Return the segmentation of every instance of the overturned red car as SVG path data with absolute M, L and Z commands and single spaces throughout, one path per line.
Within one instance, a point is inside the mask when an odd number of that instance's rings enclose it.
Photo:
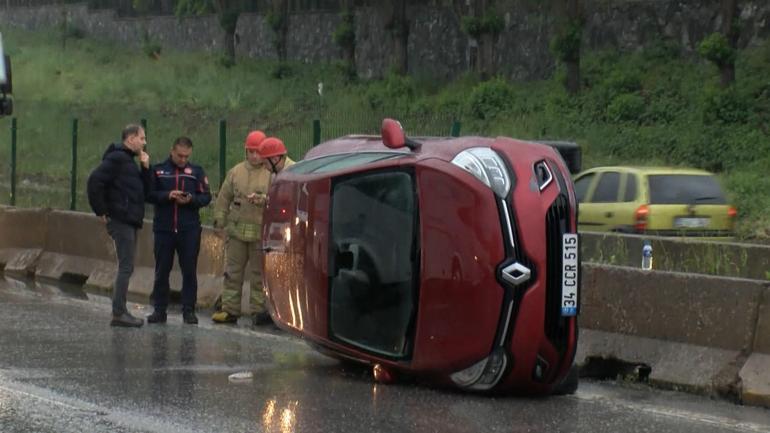
M 384 119 L 381 136 L 348 136 L 326 142 L 310 150 L 303 160 L 280 173 L 271 186 L 264 216 L 264 287 L 272 317 L 279 327 L 303 337 L 326 354 L 373 365 L 376 379 L 386 380 L 402 376 L 418 377 L 436 384 L 483 391 L 507 391 L 535 394 L 551 394 L 570 371 L 577 346 L 580 279 L 575 196 L 567 165 L 552 146 L 501 137 L 407 138 L 397 120 Z

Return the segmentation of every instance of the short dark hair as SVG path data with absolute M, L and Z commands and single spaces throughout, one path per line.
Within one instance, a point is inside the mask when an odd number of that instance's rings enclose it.
M 180 136 L 175 139 L 172 147 L 176 147 L 179 146 L 187 148 L 192 148 L 193 146 L 192 140 L 188 137 L 184 136 Z
M 138 134 L 140 130 L 144 130 L 142 126 L 138 124 L 129 124 L 123 129 L 121 138 L 124 142 L 125 141 L 127 137 Z

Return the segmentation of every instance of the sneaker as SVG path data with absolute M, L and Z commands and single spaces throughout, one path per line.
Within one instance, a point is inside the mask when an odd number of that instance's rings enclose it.
M 143 319 L 136 318 L 127 312 L 119 315 L 113 315 L 110 326 L 123 327 L 141 327 L 144 323 Z
M 185 324 L 198 324 L 198 319 L 194 311 L 183 311 L 183 320 Z
M 166 323 L 167 319 L 167 315 L 166 312 L 156 310 L 146 318 L 148 324 L 165 323 Z
M 233 323 L 237 323 L 238 316 L 229 313 L 225 311 L 216 311 L 212 316 L 212 321 L 215 323 L 224 324 L 228 323 L 232 324 Z
M 270 315 L 267 311 L 263 311 L 253 315 L 252 322 L 253 326 L 261 326 L 270 325 L 274 323 Z

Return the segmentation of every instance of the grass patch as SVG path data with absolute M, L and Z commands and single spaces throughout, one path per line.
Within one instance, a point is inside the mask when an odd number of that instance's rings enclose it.
M 738 53 L 736 85 L 727 90 L 718 89 L 719 73 L 707 60 L 681 56 L 674 45 L 659 43 L 637 53 L 587 52 L 582 61 L 584 91 L 574 98 L 566 94 L 561 84 L 564 72 L 558 69 L 550 80 L 514 83 L 500 78 L 482 82 L 472 73 L 450 82 L 440 82 L 427 77 L 400 77 L 393 75 L 374 81 L 352 80 L 337 63 L 307 65 L 293 62 L 281 66 L 287 73 L 276 76 L 277 62 L 240 58 L 234 67 L 222 67 L 217 55 L 175 52 L 165 48 L 158 58 L 148 57 L 141 48 L 131 49 L 85 37 L 69 39 L 63 50 L 59 34 L 4 29 L 5 46 L 14 63 L 15 115 L 18 119 L 18 177 L 69 190 L 71 119 L 79 118 L 78 153 L 78 189 L 85 190 L 85 178 L 109 142 L 117 140 L 121 126 L 144 118 L 148 123 L 148 145 L 154 161 L 164 159 L 175 136 L 188 134 L 195 143 L 193 160 L 205 167 L 215 189 L 219 183 L 219 121 L 226 121 L 226 168 L 243 158 L 242 141 L 249 130 L 256 127 L 283 138 L 293 159 L 300 159 L 312 145 L 313 119 L 320 119 L 322 140 L 350 133 L 377 133 L 383 116 L 399 117 L 410 135 L 448 135 L 453 121 L 460 120 L 462 135 L 501 135 L 529 139 L 562 139 L 578 141 L 584 149 L 584 167 L 613 164 L 694 166 L 718 172 L 739 212 L 739 233 L 744 239 L 769 239 L 770 182 L 764 175 L 770 154 L 770 43 Z M 61 206 L 58 198 L 45 203 L 30 197 L 24 204 Z M 10 160 L 9 146 L 2 146 L 0 157 Z M 0 171 L 7 185 L 8 163 Z M 1 119 L 0 130 L 7 130 L 9 119 Z M 322 96 L 318 92 L 318 83 L 323 83 Z

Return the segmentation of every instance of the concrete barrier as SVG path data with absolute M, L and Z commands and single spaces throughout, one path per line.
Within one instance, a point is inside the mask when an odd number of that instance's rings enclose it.
M 94 215 L 78 212 L 43 209 L 19 209 L 2 205 L 0 212 L 0 264 L 6 274 L 27 277 L 84 283 L 88 288 L 106 293 L 111 292 L 116 270 L 116 262 L 113 242 L 107 233 L 102 221 Z M 210 307 L 221 292 L 223 271 L 223 239 L 220 232 L 204 227 L 198 264 L 198 306 Z M 139 231 L 135 269 L 129 285 L 129 296 L 136 301 L 148 302 L 154 279 L 154 268 L 152 222 L 146 220 L 143 229 Z M 178 292 L 181 286 L 181 274 L 175 261 L 170 280 L 172 291 Z
M 640 267 L 642 242 L 649 239 L 652 243 L 655 270 L 662 270 L 765 280 L 770 280 L 770 246 L 766 245 L 719 241 L 712 241 L 694 238 L 661 237 L 612 233 L 603 233 L 581 232 L 581 252 L 583 261 L 623 266 Z
M 770 295 L 767 282 L 754 280 L 659 271 L 643 271 L 637 268 L 610 266 L 584 263 L 580 341 L 576 362 L 583 367 L 591 358 L 610 359 L 650 366 L 649 382 L 657 386 L 686 390 L 706 394 L 730 396 L 751 404 L 770 406 L 770 384 L 767 376 L 770 347 Z
M 650 366 L 649 380 L 653 385 L 707 394 L 729 396 L 748 404 L 770 407 L 770 285 L 767 281 L 655 270 L 643 271 L 638 268 L 591 263 L 585 260 L 582 268 L 581 329 L 576 362 L 583 367 L 593 359 L 608 359 Z M 110 292 L 116 269 L 113 245 L 101 221 L 91 214 L 45 209 L 20 209 L 0 206 L 0 264 L 6 273 L 42 279 L 73 280 L 105 292 Z M 218 232 L 204 227 L 199 264 L 199 306 L 209 307 L 221 291 L 223 270 L 223 240 Z M 152 223 L 147 221 L 139 235 L 136 269 L 128 288 L 132 297 L 147 303 L 153 282 Z M 182 278 L 175 266 L 171 278 L 172 290 L 178 291 Z M 630 253 L 632 242 L 622 241 Z
M 758 312 L 756 330 L 751 353 L 739 374 L 742 385 L 742 401 L 747 404 L 770 407 L 770 289 L 766 289 L 763 293 Z

